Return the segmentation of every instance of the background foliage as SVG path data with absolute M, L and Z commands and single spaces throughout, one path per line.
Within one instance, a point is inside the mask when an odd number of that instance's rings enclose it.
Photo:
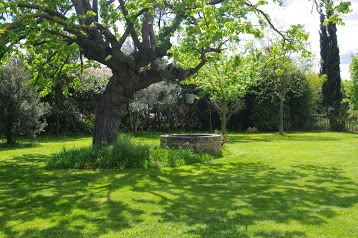
M 0 133 L 7 138 L 7 143 L 11 144 L 16 142 L 15 136 L 28 135 L 33 137 L 43 131 L 46 123 L 43 117 L 47 107 L 45 103 L 41 103 L 36 90 L 28 86 L 27 84 L 31 77 L 29 72 L 26 69 L 23 61 L 20 58 L 12 57 L 0 70 Z

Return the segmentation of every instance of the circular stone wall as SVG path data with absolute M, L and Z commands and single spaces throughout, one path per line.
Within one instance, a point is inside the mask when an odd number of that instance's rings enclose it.
M 162 147 L 177 148 L 181 148 L 190 149 L 195 152 L 213 154 L 219 154 L 221 145 L 221 135 L 213 134 L 169 134 L 165 135 L 161 135 L 160 139 L 160 143 Z

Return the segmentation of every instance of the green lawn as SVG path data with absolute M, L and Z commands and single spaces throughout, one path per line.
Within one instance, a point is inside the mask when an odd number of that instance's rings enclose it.
M 17 148 L 7 147 L 0 147 L 0 237 L 212 237 L 358 237 L 358 134 L 342 133 L 290 133 L 283 137 L 273 134 L 231 134 L 223 157 L 209 163 L 173 168 L 151 169 L 146 170 L 138 169 L 119 171 L 103 171 L 55 170 L 49 171 L 44 168 L 51 153 L 60 151 L 63 147 L 82 146 L 91 144 L 91 138 L 40 139 L 36 145 L 24 144 Z M 136 142 L 158 143 L 159 136 L 148 135 L 135 138 Z

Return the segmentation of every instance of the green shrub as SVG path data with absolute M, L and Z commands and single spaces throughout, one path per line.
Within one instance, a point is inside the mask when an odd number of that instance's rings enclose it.
M 279 103 L 276 99 L 275 103 L 270 100 L 263 100 L 262 102 L 260 101 L 253 102 L 251 106 L 251 110 L 252 114 L 251 116 L 253 124 L 253 126 L 257 127 L 260 131 L 273 131 L 278 130 L 279 126 L 279 113 L 278 115 L 279 107 Z M 284 106 L 284 129 L 286 130 L 290 128 L 291 124 L 289 112 L 289 108 L 286 103 Z
M 206 154 L 199 154 L 195 153 L 190 150 L 180 149 L 172 149 L 155 147 L 150 150 L 150 158 L 151 166 L 172 167 L 180 166 L 199 162 L 205 162 L 214 159 L 214 156 L 213 156 Z
M 80 132 L 86 133 L 91 134 L 89 133 L 93 133 L 94 127 L 94 119 L 82 119 L 78 121 L 78 127 L 80 130 Z
M 128 137 L 122 136 L 112 145 L 107 147 L 93 148 L 92 147 L 76 148 L 68 150 L 64 148 L 60 153 L 53 155 L 47 165 L 48 168 L 66 169 L 70 168 L 77 169 L 118 169 L 146 167 L 149 160 L 149 145 L 142 145 L 133 143 Z
M 47 168 L 52 169 L 122 169 L 135 168 L 162 167 L 173 167 L 200 162 L 205 162 L 214 159 L 214 156 L 206 154 L 197 154 L 189 150 L 179 149 L 167 149 L 156 147 L 151 147 L 148 145 L 144 145 L 133 143 L 129 137 L 121 136 L 114 144 L 108 147 L 92 148 L 93 147 L 74 148 L 69 150 L 64 148 L 61 152 L 52 156 L 47 165 Z

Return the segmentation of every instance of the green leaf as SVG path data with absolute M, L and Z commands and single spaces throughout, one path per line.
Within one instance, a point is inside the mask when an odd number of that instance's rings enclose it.
M 90 10 L 91 11 L 87 11 L 86 13 L 86 17 L 89 18 L 97 16 L 98 15 L 94 12 Z

